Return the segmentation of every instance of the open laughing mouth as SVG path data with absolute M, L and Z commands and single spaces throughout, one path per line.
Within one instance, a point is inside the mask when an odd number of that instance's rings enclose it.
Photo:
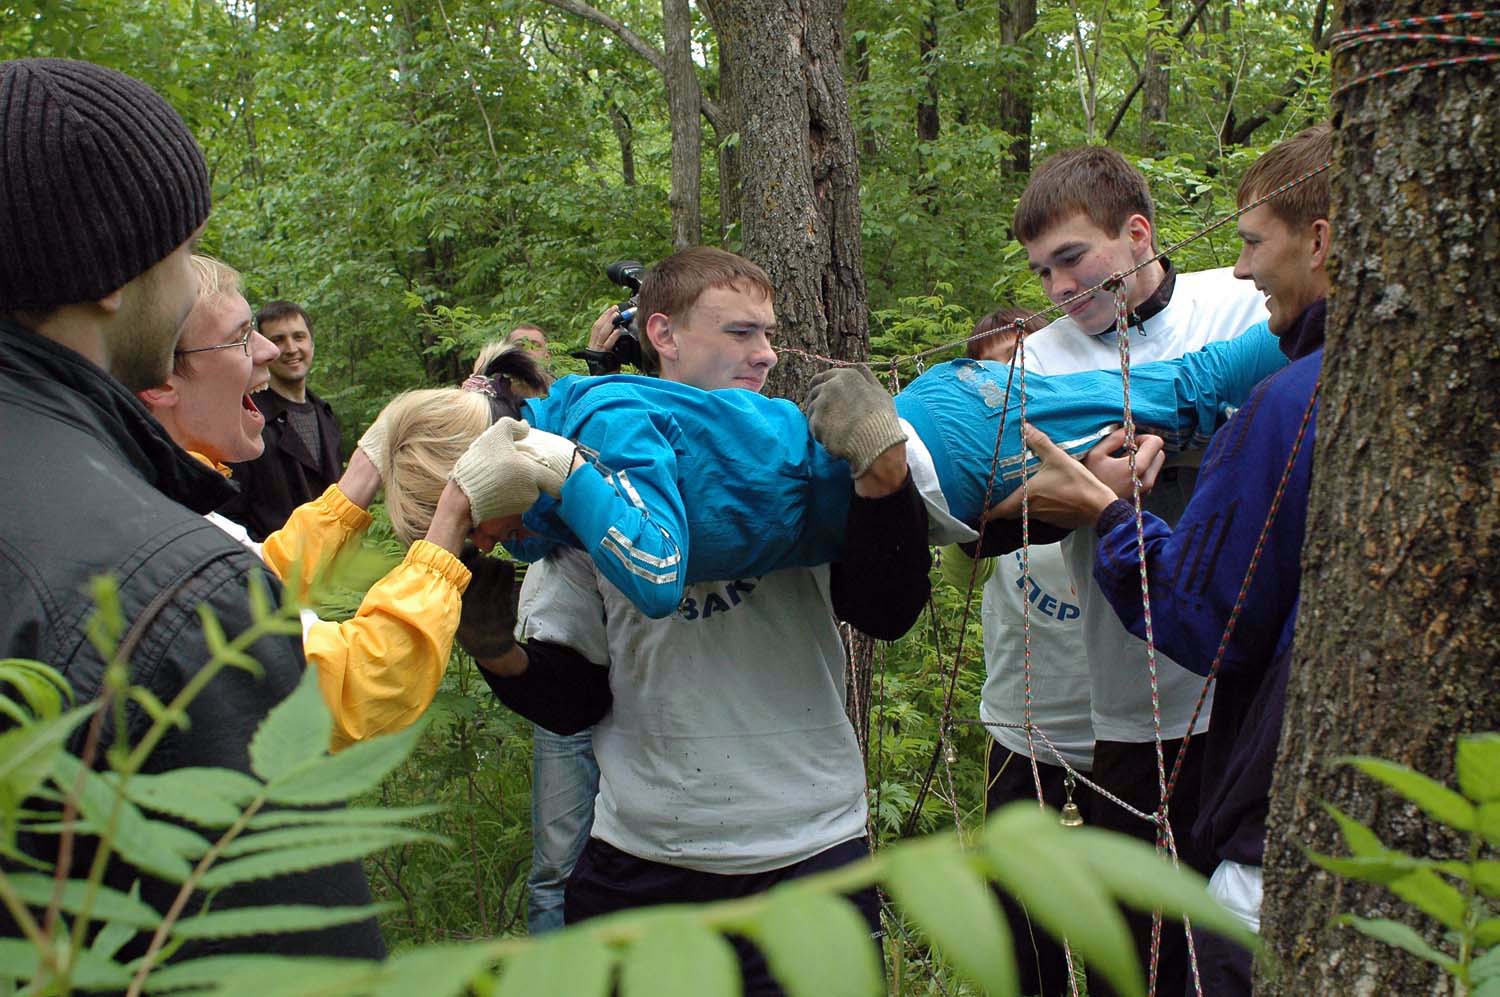
M 263 421 L 264 418 L 252 399 L 253 395 L 263 391 L 269 386 L 269 378 L 251 387 L 242 397 L 241 403 L 244 410 Z

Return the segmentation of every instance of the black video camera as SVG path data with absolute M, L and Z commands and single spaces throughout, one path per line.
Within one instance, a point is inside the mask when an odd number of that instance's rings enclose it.
M 620 332 L 609 351 L 601 351 L 585 348 L 573 351 L 570 355 L 587 361 L 590 374 L 597 375 L 618 372 L 625 363 L 640 368 L 642 364 L 642 355 L 638 329 L 634 323 L 638 307 L 638 294 L 646 268 L 639 262 L 632 260 L 622 260 L 609 264 L 605 273 L 613 283 L 632 290 L 631 296 L 619 305 L 619 312 L 612 323 Z

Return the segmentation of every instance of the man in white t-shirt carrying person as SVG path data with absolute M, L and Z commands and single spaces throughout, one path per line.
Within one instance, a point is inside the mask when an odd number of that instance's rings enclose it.
M 1120 367 L 1114 292 L 1081 293 L 1152 258 L 1156 253 L 1154 205 L 1144 176 L 1113 149 L 1087 145 L 1059 152 L 1037 167 L 1017 205 L 1013 227 L 1049 300 L 1065 306 L 1065 316 L 1025 340 L 1026 370 L 1050 375 Z M 1144 643 L 1124 629 L 1100 591 L 1091 570 L 1098 537 L 1093 529 L 1078 529 L 1064 543 L 1064 552 L 1077 590 L 1091 681 L 1090 710 L 1095 734 L 1092 780 L 1142 812 L 1154 813 L 1160 805 L 1151 678 Z M 1180 274 L 1166 258 L 1148 263 L 1126 279 L 1131 364 L 1175 358 L 1215 341 L 1235 338 L 1267 316 L 1263 297 L 1227 268 Z M 1203 680 L 1159 653 L 1156 657 L 1162 749 L 1170 773 L 1203 687 Z M 1170 801 L 1170 818 L 1181 859 L 1205 874 L 1213 869 L 1211 858 L 1192 853 L 1190 833 L 1196 816 L 1201 753 L 1189 752 Z M 1146 508 L 1174 523 L 1190 497 L 1201 453 L 1180 454 L 1158 477 Z M 1181 993 L 1188 975 L 1185 937 L 1180 928 L 1162 931 L 1158 992 Z M 1089 822 L 1153 841 L 1156 827 L 1096 796 Z M 1143 964 L 1150 954 L 1150 917 L 1133 915 L 1130 923 Z M 1108 458 L 1100 450 L 1089 456 L 1095 472 L 1109 475 Z M 1201 711 L 1194 732 L 1206 730 L 1212 698 Z
M 460 632 L 500 699 L 528 718 L 564 735 L 593 725 L 600 781 L 592 832 L 566 886 L 565 919 L 569 923 L 627 908 L 748 896 L 786 880 L 846 864 L 868 854 L 865 768 L 845 711 L 845 654 L 837 622 L 840 618 L 881 639 L 896 639 L 917 619 L 929 592 L 926 511 L 906 468 L 906 446 L 888 431 L 869 447 L 870 433 L 814 408 L 810 422 L 821 443 L 850 462 L 853 479 L 844 563 L 688 585 L 677 614 L 656 621 L 645 616 L 577 550 L 560 548 L 529 568 L 521 592 L 519 645 L 480 620 L 502 604 L 504 582 L 493 592 L 482 570 L 471 587 Z M 679 252 L 650 270 L 639 293 L 644 358 L 664 379 L 709 390 L 761 390 L 777 356 L 771 344 L 776 325 L 771 284 L 759 266 L 722 250 L 698 247 Z M 744 940 L 734 939 L 748 994 L 780 993 L 760 954 Z M 894 404 L 878 385 L 868 384 L 874 395 L 856 401 L 895 428 Z M 851 897 L 876 934 L 879 930 L 878 899 L 872 888 Z

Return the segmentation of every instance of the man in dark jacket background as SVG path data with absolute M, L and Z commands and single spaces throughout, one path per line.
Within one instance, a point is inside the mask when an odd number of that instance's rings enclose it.
M 172 367 L 180 328 L 198 294 L 189 258 L 210 211 L 210 183 L 202 153 L 181 119 L 159 95 L 131 77 L 86 62 L 25 58 L 0 65 L 0 330 L 0 656 L 39 659 L 60 670 L 82 704 L 100 696 L 105 663 L 86 635 L 93 608 L 89 580 L 102 574 L 115 577 L 128 629 L 130 680 L 169 704 L 211 658 L 197 608 L 208 606 L 231 637 L 252 625 L 247 577 L 259 562 L 201 515 L 225 501 L 231 487 L 175 444 L 132 393 L 164 381 Z M 210 765 L 249 772 L 249 740 L 269 711 L 298 685 L 306 669 L 299 636 L 267 636 L 249 648 L 264 674 L 229 667 L 215 675 L 187 707 L 188 725 L 171 728 L 150 755 L 145 772 Z M 367 905 L 371 894 L 358 864 L 347 863 L 222 891 L 214 909 L 255 904 Z M 321 931 L 276 935 L 277 952 L 365 957 L 384 955 L 378 926 L 371 920 Z M 165 911 L 179 888 L 115 860 L 105 880 L 122 891 L 139 879 L 142 899 Z M 16 844 L 38 860 L 56 861 L 57 837 L 22 833 Z M 134 744 L 153 721 L 133 700 L 125 708 L 125 734 Z M 251 936 L 213 945 L 213 950 L 265 951 L 268 940 Z M 90 846 L 85 838 L 74 853 L 73 869 L 88 870 Z M 95 762 L 121 732 L 106 724 Z M 80 754 L 85 734 L 80 730 L 68 747 Z M 14 931 L 0 917 L 0 936 Z M 198 893 L 185 915 L 202 905 Z
M 252 462 L 232 465 L 233 477 L 241 492 L 219 512 L 243 524 L 256 542 L 282 527 L 295 508 L 318 497 L 342 476 L 341 435 L 330 406 L 306 387 L 315 351 L 310 315 L 298 304 L 279 299 L 265 304 L 256 314 L 257 330 L 281 351 L 270 367 L 270 390 L 257 394 L 253 400 L 267 420 L 263 432 L 264 452 Z

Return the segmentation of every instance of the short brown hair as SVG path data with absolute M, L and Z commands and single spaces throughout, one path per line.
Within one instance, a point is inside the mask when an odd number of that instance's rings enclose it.
M 193 310 L 209 300 L 225 295 L 241 293 L 241 275 L 233 268 L 213 257 L 203 254 L 193 254 L 190 258 L 190 263 L 198 282 L 198 291 Z M 189 355 L 174 353 L 173 374 L 186 379 L 194 374 Z M 187 320 L 191 320 L 191 310 Z
M 1332 127 L 1323 123 L 1309 128 L 1271 148 L 1253 163 L 1242 178 L 1237 193 L 1237 206 L 1242 207 L 1330 161 L 1332 153 Z M 1300 227 L 1330 216 L 1330 172 L 1325 170 L 1268 200 L 1266 205 L 1274 215 L 1287 225 Z
M 1043 162 L 1033 173 L 1017 204 L 1013 221 L 1014 237 L 1025 243 L 1040 237 L 1046 230 L 1078 213 L 1083 213 L 1099 228 L 1112 235 L 1119 233 L 1131 215 L 1140 214 L 1155 228 L 1154 205 L 1145 177 L 1118 152 L 1103 146 L 1081 146 L 1058 152 Z
M 1026 336 L 1042 327 L 1041 316 L 1022 308 L 1014 307 L 1002 307 L 984 316 L 976 322 L 971 333 L 974 337 L 967 342 L 966 355 L 971 359 L 981 359 L 985 349 L 991 342 L 1010 336 L 1015 330 L 1016 322 L 1023 322 L 1022 331 Z
M 311 318 L 304 308 L 297 303 L 285 300 L 274 300 L 263 305 L 255 315 L 255 325 L 257 330 L 263 330 L 265 322 L 277 322 L 293 316 L 300 317 L 306 326 L 310 336 L 313 331 L 313 324 Z
M 679 317 L 690 309 L 707 289 L 718 287 L 734 287 L 741 290 L 756 289 L 769 299 L 774 298 L 774 290 L 769 277 L 761 267 L 745 258 L 714 247 L 696 246 L 678 252 L 662 260 L 650 269 L 642 281 L 639 294 L 636 326 L 646 369 L 653 372 L 659 370 L 660 360 L 646 333 L 646 323 L 651 315 L 658 313 Z

